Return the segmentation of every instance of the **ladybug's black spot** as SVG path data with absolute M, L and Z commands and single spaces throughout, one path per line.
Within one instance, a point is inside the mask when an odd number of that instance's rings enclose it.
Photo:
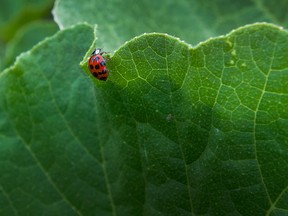
M 93 69 L 93 65 L 91 63 L 89 66 L 92 71 Z
M 95 69 L 97 69 L 97 71 L 100 67 L 98 63 L 96 66 L 95 64 Z
M 107 73 L 107 70 L 103 69 L 105 70 L 101 70 L 103 71 L 100 73 L 105 74 Z
M 98 77 L 98 73 L 94 73 L 96 72 L 92 73 L 93 76 L 97 78 Z
M 105 61 L 103 61 L 100 63 L 102 66 L 106 66 L 106 65 Z
M 107 79 L 107 77 L 101 77 L 100 80 L 102 80 L 106 81 Z

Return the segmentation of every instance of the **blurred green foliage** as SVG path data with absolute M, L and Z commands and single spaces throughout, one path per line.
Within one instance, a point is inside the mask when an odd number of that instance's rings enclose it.
M 33 46 L 46 37 L 51 35 L 55 33 L 59 27 L 55 24 L 51 15 L 51 10 L 54 4 L 54 0 L 35 0 L 31 1 L 27 0 L 16 0 L 12 1 L 8 0 L 1 0 L 0 15 L 0 69 L 1 71 L 12 64 L 17 56 L 22 52 L 29 50 Z

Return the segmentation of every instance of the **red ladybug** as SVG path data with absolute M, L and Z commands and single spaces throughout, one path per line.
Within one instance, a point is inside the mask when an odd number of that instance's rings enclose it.
M 106 81 L 108 77 L 109 71 L 106 66 L 106 62 L 102 55 L 103 53 L 107 53 L 105 52 L 101 52 L 101 49 L 98 48 L 94 50 L 88 62 L 88 66 L 91 73 L 94 77 L 100 80 L 102 80 Z

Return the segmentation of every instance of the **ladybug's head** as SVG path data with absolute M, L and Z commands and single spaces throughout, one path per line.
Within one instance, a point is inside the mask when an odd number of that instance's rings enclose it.
M 94 55 L 101 54 L 101 49 L 100 48 L 96 48 L 92 53 L 91 55 Z

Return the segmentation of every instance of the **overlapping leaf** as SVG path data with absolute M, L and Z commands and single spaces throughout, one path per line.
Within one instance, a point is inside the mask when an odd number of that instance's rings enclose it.
M 95 80 L 96 90 L 78 66 L 81 57 L 74 54 L 88 49 L 93 38 L 92 28 L 81 25 L 61 32 L 21 57 L 15 66 L 1 74 L 1 161 L 1 199 L 6 207 L 1 209 L 3 215 L 32 214 L 64 215 L 158 215 L 223 214 L 236 213 L 247 215 L 279 214 L 286 212 L 287 171 L 287 112 L 285 108 L 287 104 L 287 32 L 270 25 L 261 24 L 242 28 L 227 36 L 209 41 L 194 49 L 175 38 L 159 34 L 147 34 L 132 40 L 115 53 L 108 65 L 112 75 L 106 83 Z M 56 55 L 65 49 L 66 56 Z M 83 69 L 88 70 L 85 63 Z
M 251 1 L 247 0 L 241 1 L 219 0 L 213 1 L 181 0 L 176 1 L 164 0 L 141 0 L 137 1 L 129 0 L 122 1 L 114 0 L 109 0 L 102 2 L 95 0 L 89 0 L 82 2 L 75 0 L 57 0 L 53 12 L 56 21 L 60 27 L 64 28 L 80 22 L 87 22 L 91 24 L 97 24 L 98 28 L 98 47 L 102 47 L 109 51 L 115 50 L 126 41 L 146 32 L 161 32 L 176 36 L 189 43 L 194 45 L 211 37 L 227 34 L 229 31 L 247 24 L 258 22 L 269 22 L 287 27 L 288 16 L 287 13 L 288 7 L 287 0 L 280 0 L 275 4 L 268 0 L 260 1 Z

